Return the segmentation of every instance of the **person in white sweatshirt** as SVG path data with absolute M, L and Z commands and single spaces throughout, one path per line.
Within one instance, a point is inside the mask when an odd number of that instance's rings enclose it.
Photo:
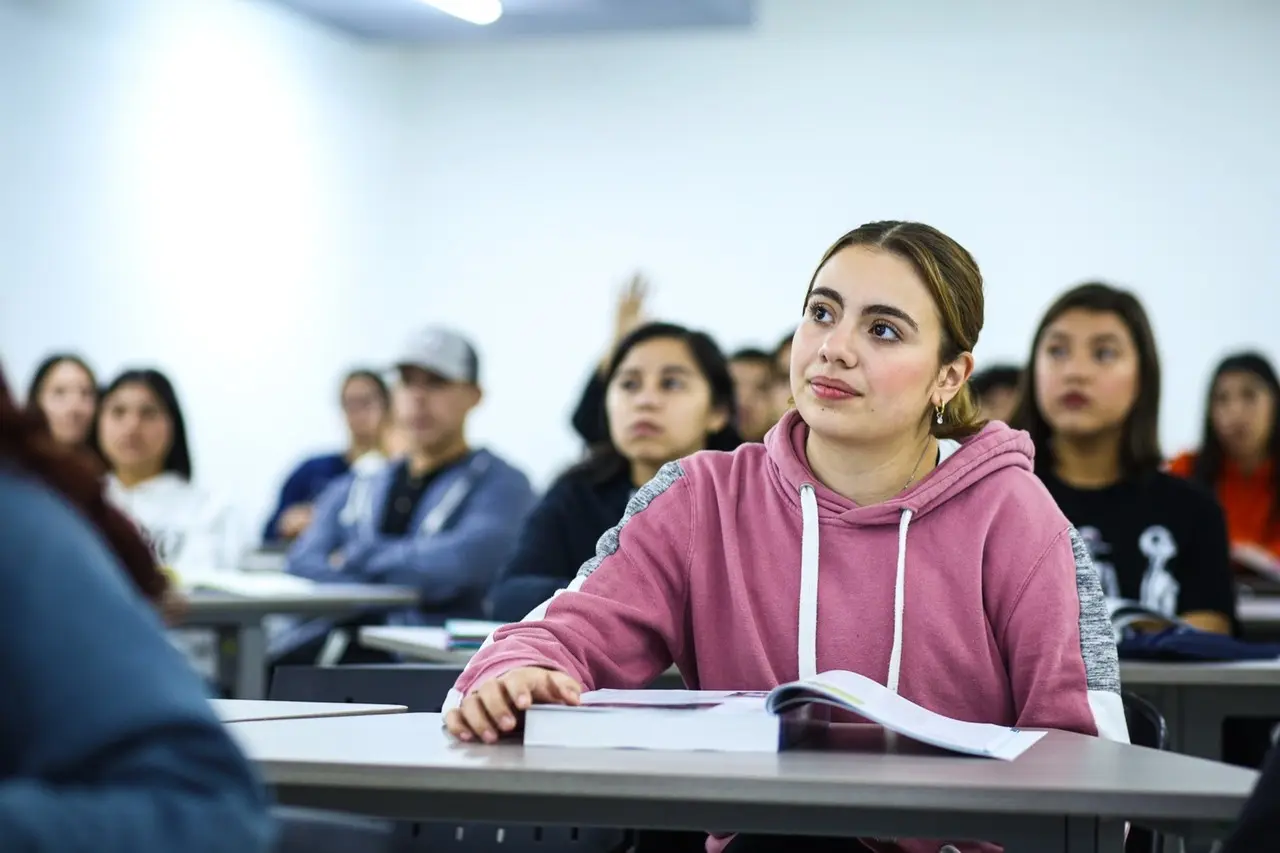
M 105 388 L 91 437 L 99 454 L 107 463 L 107 498 L 138 525 L 149 542 L 160 565 L 175 572 L 178 576 L 237 570 L 247 549 L 247 538 L 238 525 L 232 507 L 192 483 L 192 465 L 182 412 L 171 382 L 164 374 L 152 369 L 126 370 Z M 216 635 L 208 629 L 180 629 L 170 635 L 197 672 L 211 681 L 217 677 Z
M 128 370 L 114 379 L 104 391 L 94 434 L 95 445 L 108 465 L 108 498 L 133 518 L 146 533 L 161 564 L 182 573 L 236 570 L 246 549 L 246 539 L 230 506 L 192 483 L 192 466 L 183 415 L 170 380 L 157 370 Z

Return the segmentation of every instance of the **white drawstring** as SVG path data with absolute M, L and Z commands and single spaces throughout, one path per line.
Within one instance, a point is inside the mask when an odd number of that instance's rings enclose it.
M 800 490 L 803 522 L 800 589 L 798 646 L 799 678 L 806 678 L 817 674 L 816 647 L 817 602 L 819 571 L 819 548 L 818 513 L 815 491 L 812 485 L 805 483 Z
M 903 619 L 905 600 L 905 579 L 907 534 L 913 513 L 911 509 L 904 509 L 900 518 L 894 600 L 894 624 L 893 639 L 886 687 L 894 692 L 898 693 L 902 647 Z
M 819 583 L 819 545 L 818 512 L 815 489 L 807 483 L 800 487 L 802 511 L 802 532 L 798 638 L 798 663 L 799 679 L 817 675 L 816 644 L 818 591 Z M 894 627 L 887 682 L 887 687 L 896 693 L 899 685 L 902 648 L 903 618 L 905 603 L 906 546 L 909 527 L 913 514 L 912 510 L 904 509 L 900 517 L 894 596 Z

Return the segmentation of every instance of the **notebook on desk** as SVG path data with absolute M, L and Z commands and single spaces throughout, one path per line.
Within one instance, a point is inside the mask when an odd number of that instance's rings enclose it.
M 525 712 L 524 745 L 538 746 L 732 752 L 775 752 L 797 743 L 809 727 L 823 720 L 822 706 L 834 707 L 912 739 L 953 752 L 1012 761 L 1045 734 L 1003 726 L 953 720 L 915 704 L 868 677 L 845 671 L 831 671 L 777 687 L 770 692 L 659 690 L 601 690 L 584 693 L 580 706 L 537 705 Z
M 444 626 L 448 636 L 448 649 L 453 650 L 474 650 L 479 649 L 486 639 L 496 630 L 507 623 L 481 620 L 465 619 L 447 619 Z

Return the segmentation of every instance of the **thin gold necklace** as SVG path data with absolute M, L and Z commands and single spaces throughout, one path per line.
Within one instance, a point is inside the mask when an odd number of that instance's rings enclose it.
M 912 483 L 930 445 L 930 442 L 927 438 L 925 444 L 910 476 L 900 491 L 905 491 Z

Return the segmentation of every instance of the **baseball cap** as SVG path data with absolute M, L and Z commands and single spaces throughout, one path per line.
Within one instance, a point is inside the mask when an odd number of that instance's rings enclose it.
M 416 367 L 437 375 L 451 382 L 471 384 L 478 384 L 478 357 L 474 348 L 465 338 L 453 331 L 439 327 L 429 327 L 416 333 L 409 338 L 393 365 L 397 370 L 407 367 Z

